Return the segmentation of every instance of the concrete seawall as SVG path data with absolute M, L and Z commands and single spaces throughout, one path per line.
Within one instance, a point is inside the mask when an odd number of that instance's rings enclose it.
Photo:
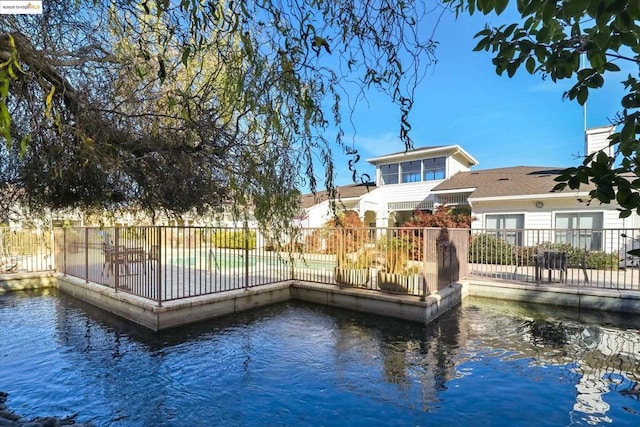
M 234 290 L 216 294 L 166 302 L 161 306 L 154 302 L 125 292 L 118 292 L 111 288 L 68 276 L 50 274 L 45 277 L 31 277 L 19 278 L 15 276 L 0 278 L 0 288 L 5 291 L 55 287 L 65 293 L 102 309 L 156 331 L 179 326 L 293 299 L 319 304 L 392 317 L 410 321 L 425 323 L 432 321 L 443 313 L 461 302 L 463 285 L 459 284 L 452 284 L 440 292 L 426 297 L 423 302 L 416 296 L 397 295 L 327 284 L 293 281 L 286 281 L 275 284 L 263 285 L 244 290 Z
M 489 281 L 475 280 L 467 280 L 464 285 L 463 298 L 470 296 L 560 306 L 591 310 L 596 310 L 620 313 L 640 313 L 640 292 L 628 290 L 606 289 L 582 287 L 571 287 L 549 284 L 541 285 L 529 284 L 497 283 Z
M 166 302 L 160 307 L 156 302 L 100 285 L 60 274 L 46 273 L 47 274 L 0 275 L 0 293 L 15 290 L 27 290 L 54 287 L 74 297 L 155 331 L 166 329 L 285 301 L 292 299 L 417 322 L 427 323 L 436 319 L 443 313 L 459 304 L 468 296 L 517 301 L 620 313 L 640 313 L 640 292 L 608 289 L 582 288 L 549 285 L 539 286 L 529 284 L 468 280 L 458 283 L 454 283 L 422 300 L 418 297 L 393 294 L 321 283 L 289 281 L 208 295 Z

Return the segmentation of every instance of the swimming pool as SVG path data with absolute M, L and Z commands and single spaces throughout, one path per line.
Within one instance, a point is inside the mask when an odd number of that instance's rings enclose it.
M 307 259 L 299 254 L 287 255 L 280 255 L 275 252 L 260 252 L 256 253 L 252 251 L 246 256 L 244 252 L 229 250 L 192 250 L 186 255 L 181 254 L 180 251 L 170 252 L 167 261 L 170 266 L 181 267 L 218 270 L 237 269 L 242 269 L 247 266 L 251 268 L 257 265 L 267 266 L 290 267 L 292 262 L 294 267 L 315 270 L 331 270 L 336 264 L 336 260 L 329 257 L 322 259 Z
M 295 302 L 281 304 L 160 333 L 149 332 L 55 291 L 0 294 L 0 390 L 9 392 L 8 408 L 27 417 L 50 415 L 62 417 L 77 413 L 78 422 L 94 421 L 98 426 L 267 425 L 386 425 L 640 425 L 640 335 L 637 324 L 622 322 L 580 312 L 471 299 L 428 326 Z

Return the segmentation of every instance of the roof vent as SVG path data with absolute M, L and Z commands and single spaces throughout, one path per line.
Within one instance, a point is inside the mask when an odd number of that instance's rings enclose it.
M 503 177 L 505 178 L 499 178 L 498 181 L 509 181 L 509 178 L 507 177 Z

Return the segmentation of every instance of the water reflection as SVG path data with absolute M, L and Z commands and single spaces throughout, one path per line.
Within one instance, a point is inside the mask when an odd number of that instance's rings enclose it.
M 10 374 L 13 400 L 25 408 L 24 413 L 63 415 L 78 411 L 82 420 L 92 419 L 99 425 L 159 425 L 198 424 L 206 420 L 212 424 L 335 424 L 336 416 L 345 425 L 384 425 L 466 424 L 482 419 L 484 425 L 512 425 L 544 412 L 549 424 L 639 422 L 640 320 L 594 313 L 471 299 L 428 326 L 296 302 L 276 305 L 156 334 L 64 295 L 30 293 L 19 297 L 0 296 L 0 323 L 13 325 L 11 336 L 0 327 L 3 366 Z
M 563 366 L 565 376 L 575 384 L 576 396 L 572 411 L 584 414 L 587 421 L 594 424 L 609 423 L 613 421 L 607 414 L 611 407 L 607 400 L 607 394 L 615 393 L 638 402 L 640 395 L 640 386 L 638 382 L 640 375 L 640 320 L 635 316 L 627 316 L 622 320 L 621 316 L 597 312 L 576 311 L 537 305 L 520 305 L 516 314 L 513 310 L 513 306 L 491 300 L 470 300 L 465 303 L 468 311 L 481 310 L 484 319 L 482 327 L 471 327 L 470 339 L 482 340 L 482 345 L 500 346 L 511 353 L 510 357 L 530 359 L 530 366 Z M 622 329 L 598 324 L 620 322 Z M 638 414 L 636 410 L 626 409 Z M 487 334 L 488 329 L 494 333 Z

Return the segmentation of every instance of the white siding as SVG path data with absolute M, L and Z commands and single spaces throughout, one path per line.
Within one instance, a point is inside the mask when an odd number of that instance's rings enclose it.
M 449 178 L 460 172 L 465 172 L 470 170 L 470 168 L 462 164 L 454 158 L 452 157 L 448 157 L 447 160 L 447 177 Z
M 611 126 L 604 127 L 600 127 L 587 130 L 585 134 L 585 151 L 586 155 L 602 150 L 604 150 L 610 156 L 612 156 L 612 149 L 609 145 L 609 136 L 614 133 L 615 127 Z

